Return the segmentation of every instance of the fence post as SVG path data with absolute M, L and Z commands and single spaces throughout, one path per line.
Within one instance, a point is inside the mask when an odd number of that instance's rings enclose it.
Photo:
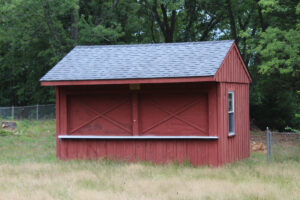
M 39 119 L 39 105 L 37 103 L 36 108 L 36 121 L 40 120 Z
M 271 134 L 269 128 L 270 127 L 266 127 L 267 141 L 267 158 L 268 162 L 270 159 L 271 143 L 270 145 Z
M 14 120 L 14 105 L 12 105 L 11 114 L 12 120 Z

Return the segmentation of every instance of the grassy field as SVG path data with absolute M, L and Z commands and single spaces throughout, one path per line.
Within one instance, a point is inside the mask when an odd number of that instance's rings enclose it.
M 149 163 L 123 163 L 104 160 L 100 161 L 56 161 L 55 154 L 55 121 L 35 122 L 23 121 L 18 123 L 18 127 L 13 135 L 0 136 L 0 200 L 5 199 L 107 199 L 226 199 L 300 199 L 300 145 L 285 145 L 276 147 L 276 153 L 270 163 L 266 162 L 266 154 L 252 153 L 250 158 L 219 168 L 200 167 L 196 168 L 187 164 L 183 165 L 170 164 L 157 166 Z

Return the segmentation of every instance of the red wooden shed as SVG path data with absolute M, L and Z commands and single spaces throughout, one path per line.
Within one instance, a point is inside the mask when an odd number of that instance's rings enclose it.
M 41 79 L 42 86 L 56 86 L 57 157 L 61 159 L 94 159 L 103 157 L 116 160 L 139 161 L 150 161 L 156 163 L 179 162 L 189 161 L 192 165 L 205 165 L 218 166 L 244 158 L 249 157 L 250 152 L 249 141 L 249 85 L 251 78 L 234 41 L 211 41 L 202 42 L 159 44 L 121 45 L 82 46 L 77 46 L 69 53 Z

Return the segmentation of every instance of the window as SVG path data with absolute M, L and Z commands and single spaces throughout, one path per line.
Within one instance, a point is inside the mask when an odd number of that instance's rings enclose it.
M 234 92 L 228 92 L 228 110 L 229 132 L 229 136 L 231 136 L 235 134 L 234 125 Z

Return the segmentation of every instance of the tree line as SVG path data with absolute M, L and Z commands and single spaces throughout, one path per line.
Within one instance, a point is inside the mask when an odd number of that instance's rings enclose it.
M 54 89 L 40 86 L 39 79 L 68 52 L 77 45 L 156 43 L 168 42 L 183 42 L 230 39 L 234 39 L 251 74 L 253 81 L 250 87 L 250 104 L 251 122 L 262 129 L 269 125 L 274 129 L 283 130 L 288 126 L 299 129 L 300 96 L 297 92 L 300 88 L 299 66 L 300 60 L 300 4 L 298 0 L 0 0 L 0 106 L 53 103 L 55 99 Z

